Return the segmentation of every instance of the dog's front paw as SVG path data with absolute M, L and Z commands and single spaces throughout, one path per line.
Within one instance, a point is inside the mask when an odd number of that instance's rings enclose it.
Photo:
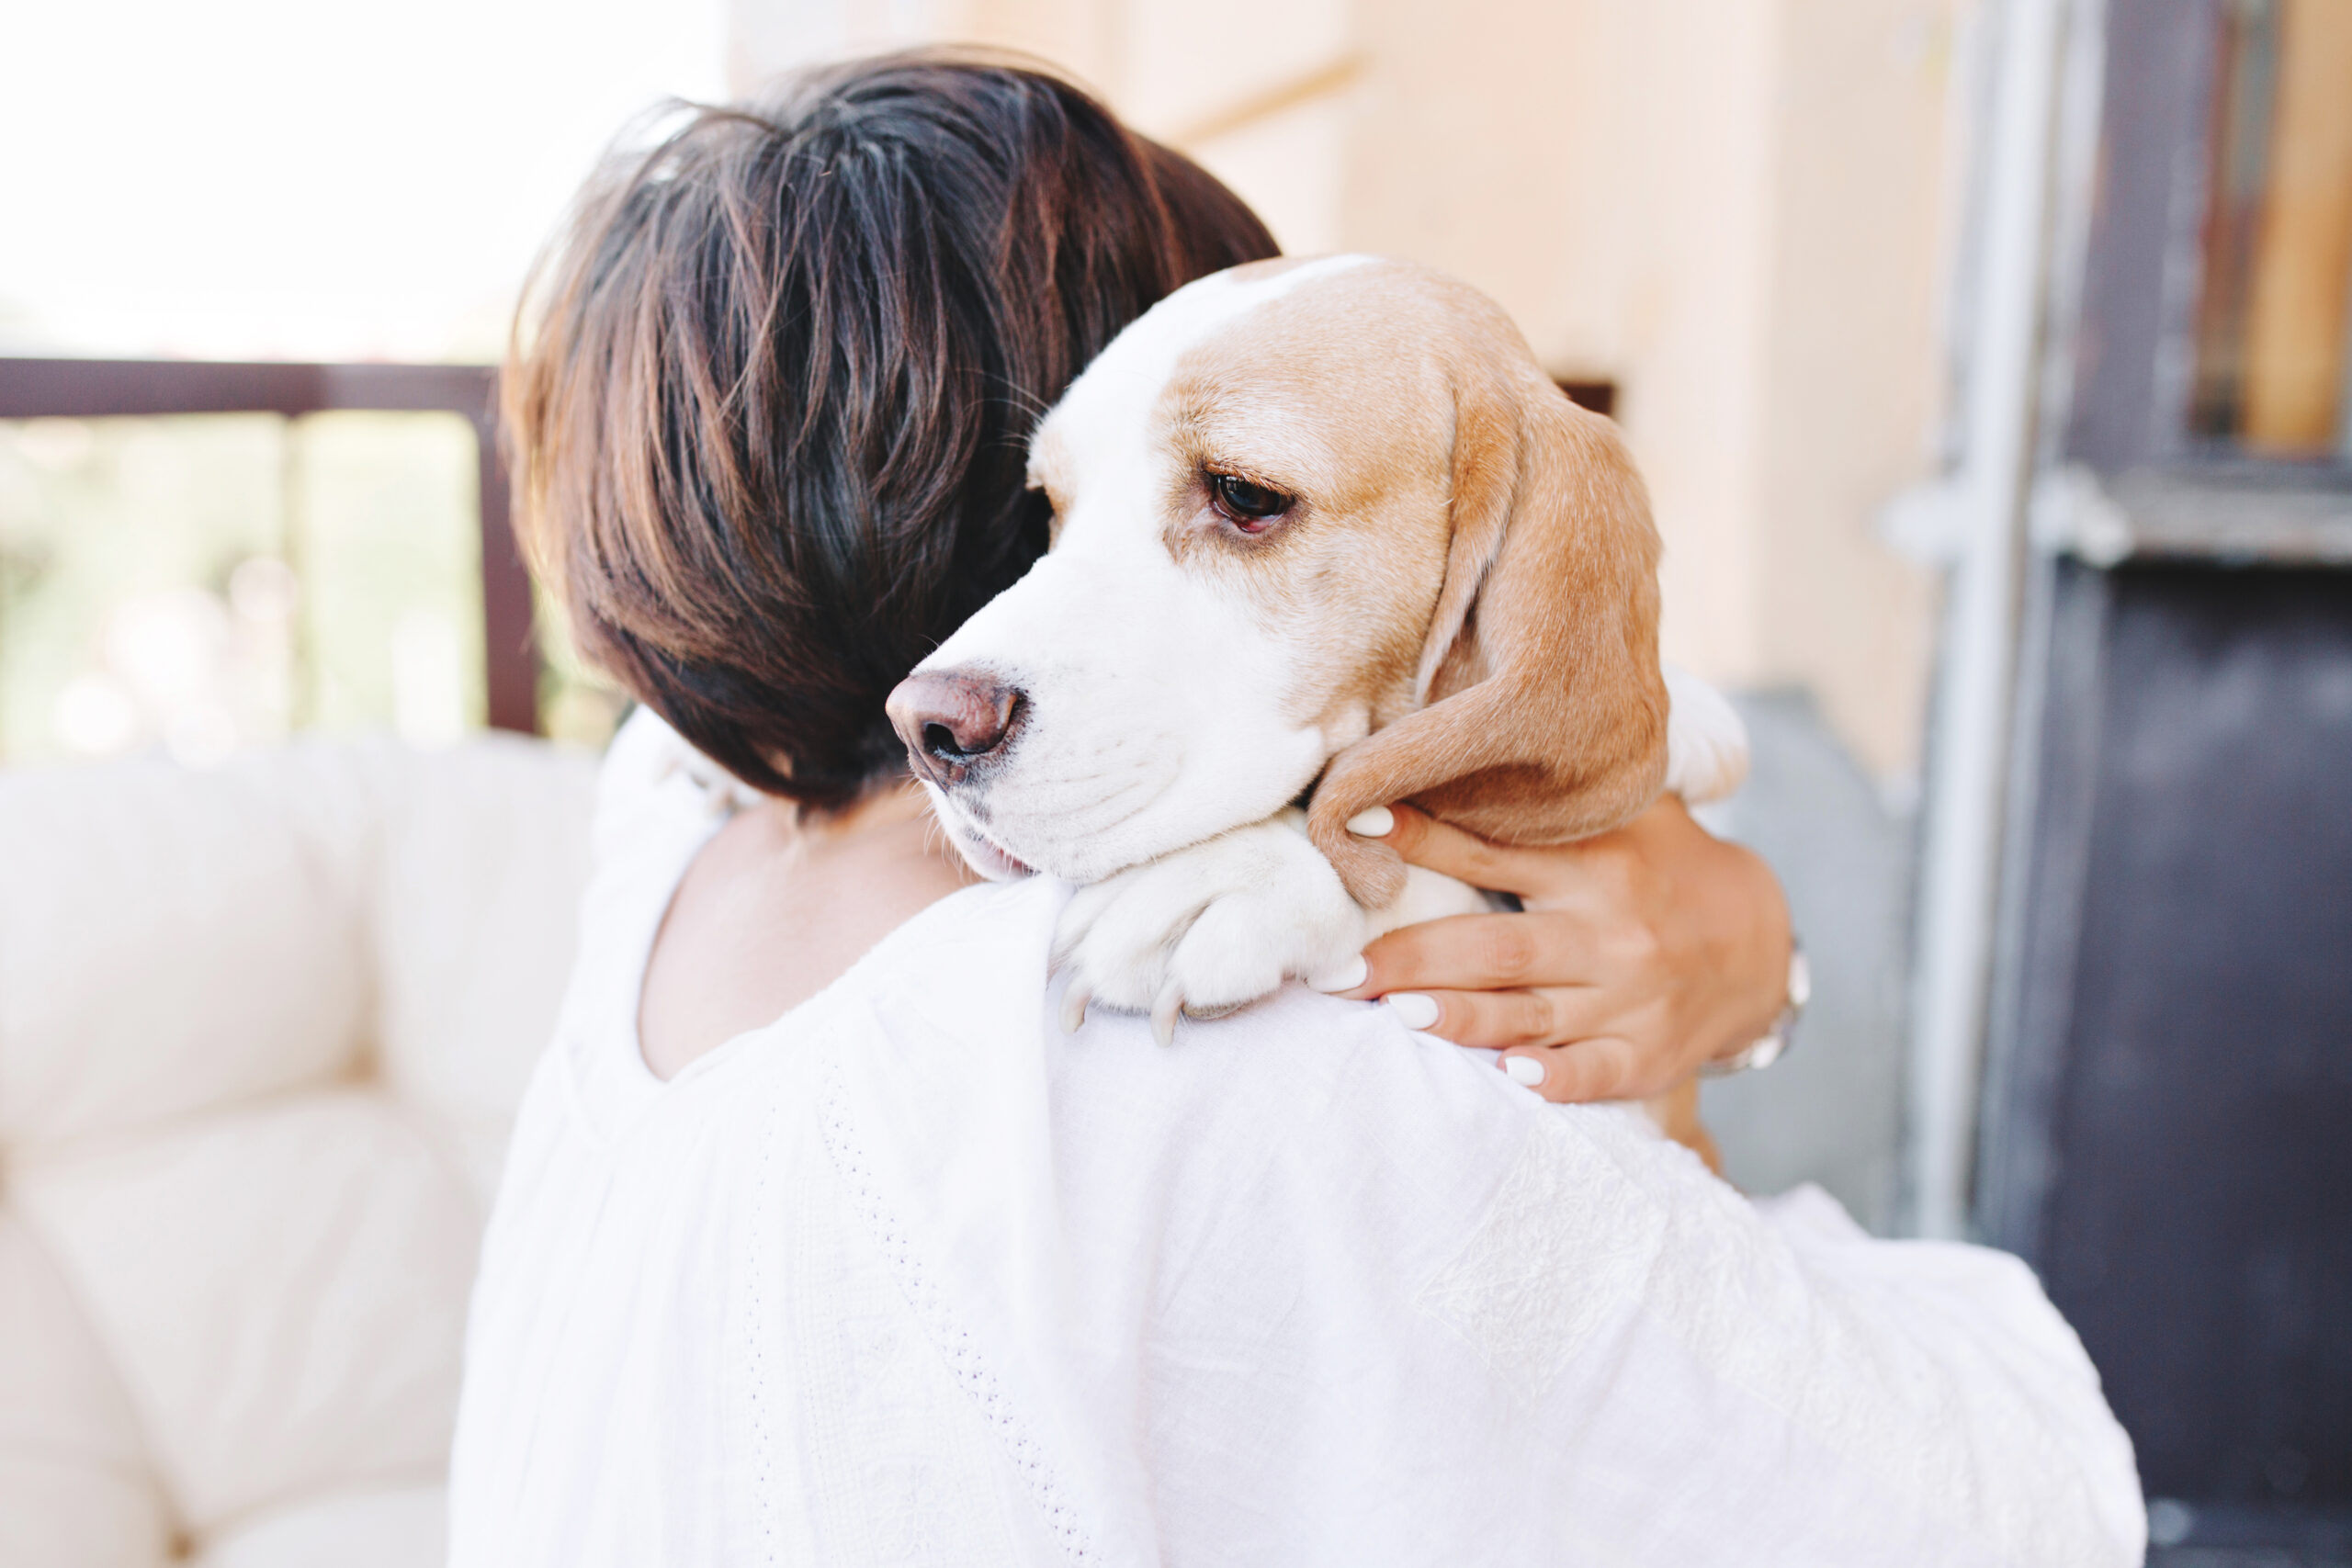
M 1343 972 L 1366 941 L 1366 919 L 1329 864 L 1286 814 L 1122 872 L 1077 892 L 1064 913 L 1056 935 L 1055 967 L 1068 976 L 1063 1022 L 1075 1030 L 1090 1003 L 1151 1015 L 1156 1036 L 1169 1043 L 1180 1012 L 1197 1018 L 1219 1016 L 1270 994 L 1293 976 L 1311 982 Z

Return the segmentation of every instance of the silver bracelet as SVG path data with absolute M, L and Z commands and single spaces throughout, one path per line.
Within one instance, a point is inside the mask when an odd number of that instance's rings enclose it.
M 1810 966 L 1801 942 L 1792 936 L 1787 986 L 1783 1006 L 1766 1033 L 1736 1053 L 1705 1064 L 1699 1071 L 1702 1077 L 1717 1078 L 1771 1066 L 1785 1054 L 1792 1041 L 1793 1027 L 1811 997 Z

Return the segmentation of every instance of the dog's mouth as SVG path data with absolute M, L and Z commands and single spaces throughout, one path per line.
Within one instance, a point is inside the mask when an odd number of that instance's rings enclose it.
M 981 876 L 990 881 L 1008 882 L 1035 875 L 1035 868 L 1002 847 L 969 821 L 941 789 L 930 785 L 935 817 L 956 848 Z

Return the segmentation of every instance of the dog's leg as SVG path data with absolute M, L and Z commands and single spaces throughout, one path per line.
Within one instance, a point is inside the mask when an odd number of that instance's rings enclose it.
M 1487 908 L 1482 896 L 1453 879 L 1416 870 L 1404 894 L 1386 910 L 1368 912 L 1355 903 L 1305 831 L 1303 812 L 1290 810 L 1082 887 L 1066 909 L 1056 936 L 1056 967 L 1069 976 L 1064 1021 L 1073 1026 L 1089 1003 L 1151 1014 L 1162 1041 L 1170 1037 L 1179 1013 L 1211 1017 L 1259 999 L 1293 976 L 1312 984 L 1344 975 L 1371 937 L 1405 923 Z
M 1667 792 L 1680 796 L 1686 805 L 1696 806 L 1725 798 L 1737 790 L 1748 772 L 1750 750 L 1745 725 L 1728 701 L 1712 685 L 1670 663 L 1662 669 L 1668 694 Z
M 1364 912 L 1348 895 L 1332 868 L 1291 818 L 1295 811 L 1236 829 L 1080 888 L 1065 910 L 1056 935 L 1055 966 L 1069 977 L 1065 1022 L 1074 1023 L 1088 1003 L 1152 1014 L 1156 1032 L 1165 1043 L 1180 1012 L 1210 1017 L 1262 998 L 1293 976 L 1311 981 L 1341 972 L 1368 939 Z

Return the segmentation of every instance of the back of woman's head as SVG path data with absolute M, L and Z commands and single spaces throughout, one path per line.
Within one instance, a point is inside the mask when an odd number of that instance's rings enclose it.
M 652 150 L 612 161 L 541 267 L 506 371 L 506 414 L 526 552 L 565 603 L 581 648 L 706 752 L 751 784 L 822 809 L 845 806 L 902 758 L 882 708 L 890 687 L 969 614 L 1020 575 L 1045 547 L 1047 512 L 1023 486 L 1024 437 L 1035 417 L 1122 327 L 1190 278 L 1276 251 L 1264 228 L 1231 193 L 1182 157 L 1133 135 L 1079 88 L 1032 69 L 935 56 L 899 56 L 813 74 L 754 106 L 695 110 Z

